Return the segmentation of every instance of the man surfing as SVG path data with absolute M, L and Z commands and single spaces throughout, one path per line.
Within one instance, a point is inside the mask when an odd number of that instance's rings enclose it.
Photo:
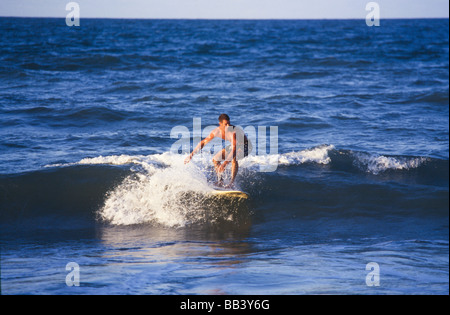
M 203 148 L 208 143 L 213 139 L 217 137 L 223 140 L 231 142 L 231 144 L 224 148 L 214 156 L 212 160 L 218 177 L 218 185 L 223 187 L 223 180 L 222 175 L 227 165 L 231 162 L 231 175 L 232 175 L 230 183 L 225 188 L 232 188 L 239 166 L 237 161 L 249 155 L 252 150 L 252 145 L 241 128 L 231 125 L 229 116 L 226 114 L 221 114 L 219 117 L 219 127 L 215 128 L 209 135 L 209 136 L 199 142 L 199 143 L 185 160 L 184 163 L 187 164 L 192 159 L 193 155 Z

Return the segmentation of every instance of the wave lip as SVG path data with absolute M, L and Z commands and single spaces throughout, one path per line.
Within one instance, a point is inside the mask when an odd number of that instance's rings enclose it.
M 361 169 L 373 174 L 377 175 L 388 170 L 406 170 L 415 169 L 419 167 L 424 163 L 431 159 L 424 157 L 392 157 L 381 155 L 375 155 L 362 152 L 357 152 L 353 154 L 355 158 L 354 163 Z
M 335 150 L 335 147 L 332 145 L 321 145 L 316 147 L 296 152 L 293 152 L 280 155 L 279 160 L 279 164 L 284 165 L 301 164 L 305 163 L 312 162 L 319 164 L 328 164 L 332 161 L 328 154 L 330 150 Z
M 259 165 L 278 163 L 279 166 L 297 166 L 305 164 L 309 164 L 328 165 L 334 168 L 352 172 L 357 171 L 374 175 L 379 175 L 391 171 L 408 171 L 422 168 L 429 165 L 434 174 L 441 169 L 444 173 L 448 172 L 448 161 L 419 156 L 392 156 L 366 152 L 341 149 L 337 149 L 334 145 L 324 144 L 311 148 L 282 154 L 257 156 L 251 156 L 243 160 L 241 166 L 252 169 Z
M 305 164 L 332 165 L 346 165 L 357 169 L 362 172 L 377 175 L 390 170 L 397 171 L 404 171 L 417 169 L 423 166 L 435 162 L 439 161 L 430 157 L 414 156 L 392 156 L 366 152 L 341 149 L 337 149 L 334 145 L 324 144 L 312 148 L 280 154 L 251 155 L 241 160 L 239 166 L 246 169 L 254 170 L 261 166 L 276 163 L 280 166 L 297 166 Z M 101 156 L 83 159 L 76 163 L 47 165 L 47 167 L 54 166 L 83 165 L 110 164 L 108 165 L 124 165 L 129 164 L 140 166 L 149 172 L 153 172 L 163 167 L 175 167 L 181 165 L 184 158 L 182 155 L 167 152 L 162 154 L 155 154 L 147 156 L 139 155 L 134 156 L 126 155 Z M 195 158 L 200 162 L 202 168 L 206 168 L 210 159 L 208 153 L 203 153 Z M 438 160 L 445 164 L 444 160 Z

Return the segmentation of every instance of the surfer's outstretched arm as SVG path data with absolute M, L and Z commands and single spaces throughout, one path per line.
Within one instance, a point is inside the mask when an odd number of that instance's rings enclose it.
M 189 163 L 195 153 L 196 153 L 200 150 L 215 137 L 214 130 L 209 136 L 199 142 L 198 144 L 193 150 L 190 154 L 184 161 L 185 164 Z

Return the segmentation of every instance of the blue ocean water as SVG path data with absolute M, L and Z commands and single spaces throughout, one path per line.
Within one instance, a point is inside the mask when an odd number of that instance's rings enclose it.
M 82 19 L 80 27 L 67 27 L 64 19 L 0 18 L 0 149 L 1 294 L 449 294 L 448 210 L 449 204 L 449 19 L 383 20 L 381 27 L 368 27 L 363 20 L 265 21 L 217 20 L 138 20 Z M 194 144 L 223 112 L 229 114 L 232 123 L 249 130 L 267 127 L 267 151 L 258 149 L 241 162 L 236 185 L 251 195 L 251 201 L 237 204 L 210 202 L 207 197 L 214 176 L 210 151 L 198 155 L 186 166 L 183 162 L 186 155 L 172 149 L 179 136 L 171 134 L 174 127 L 184 126 Z M 66 265 L 71 262 L 79 264 L 80 286 L 68 286 Z M 379 285 L 368 286 L 366 265 L 372 261 L 379 266 Z M 278 128 L 277 153 L 269 150 L 270 125 Z M 261 166 L 276 162 L 276 170 L 264 173 Z M 201 132 L 194 132 L 199 121 Z

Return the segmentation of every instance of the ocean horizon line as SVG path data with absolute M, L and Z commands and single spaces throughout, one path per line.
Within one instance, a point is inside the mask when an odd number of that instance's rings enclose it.
M 187 18 L 174 18 L 130 17 L 82 17 L 82 19 L 89 20 L 202 20 L 209 21 L 207 20 L 216 21 L 325 21 L 352 20 L 360 20 L 364 21 L 366 17 L 356 18 Z M 382 18 L 382 20 L 449 20 L 449 17 L 385 17 L 387 18 Z M 4 16 L 0 15 L 0 18 L 8 18 L 41 19 L 65 19 L 67 16 L 59 16 L 61 17 L 53 16 Z

